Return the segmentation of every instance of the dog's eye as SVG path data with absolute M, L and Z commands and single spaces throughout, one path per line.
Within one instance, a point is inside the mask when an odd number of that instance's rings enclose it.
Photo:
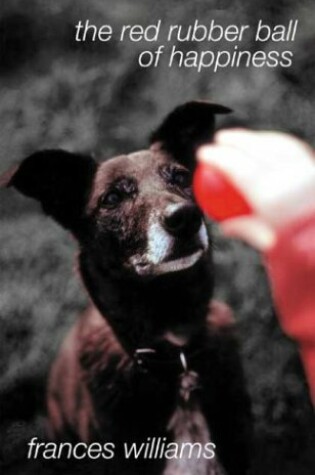
M 191 185 L 191 176 L 189 172 L 185 170 L 179 169 L 174 169 L 171 178 L 172 184 L 181 188 L 189 188 Z
M 120 204 L 123 199 L 123 197 L 122 193 L 117 190 L 113 190 L 107 193 L 108 194 L 103 195 L 100 201 L 100 205 L 106 207 L 114 207 Z

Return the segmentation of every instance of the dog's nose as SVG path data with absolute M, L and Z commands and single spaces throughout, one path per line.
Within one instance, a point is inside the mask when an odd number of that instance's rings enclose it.
M 164 227 L 169 233 L 175 237 L 191 237 L 198 232 L 202 223 L 202 215 L 199 209 L 194 205 L 185 205 L 173 211 L 164 218 Z

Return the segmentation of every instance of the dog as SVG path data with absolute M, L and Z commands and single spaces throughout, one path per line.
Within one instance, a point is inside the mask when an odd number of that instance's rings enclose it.
M 50 437 L 56 440 L 101 441 L 114 443 L 116 452 L 112 460 L 102 461 L 104 474 L 222 475 L 244 475 L 248 471 L 253 434 L 250 405 L 240 361 L 232 314 L 228 306 L 212 300 L 214 284 L 214 267 L 212 259 L 212 244 L 202 213 L 195 203 L 192 191 L 192 178 L 195 166 L 195 152 L 199 146 L 212 141 L 215 127 L 215 115 L 230 112 L 225 106 L 202 102 L 189 102 L 173 110 L 152 134 L 149 149 L 117 156 L 99 163 L 89 156 L 58 150 L 46 150 L 32 154 L 6 176 L 5 183 L 27 196 L 37 199 L 45 212 L 73 234 L 79 245 L 79 271 L 92 303 L 72 329 L 52 367 L 48 384 L 47 401 Z M 174 448 L 191 443 L 190 448 L 199 450 L 197 455 L 126 458 L 124 448 L 127 443 L 151 443 L 158 441 Z M 211 457 L 199 453 L 211 441 L 215 450 Z

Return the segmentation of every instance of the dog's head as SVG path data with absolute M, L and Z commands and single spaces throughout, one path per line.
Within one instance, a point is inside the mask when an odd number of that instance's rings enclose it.
M 174 273 L 192 268 L 205 254 L 209 245 L 206 229 L 201 212 L 195 204 L 191 187 L 195 151 L 198 146 L 212 140 L 215 114 L 230 112 L 226 107 L 202 102 L 190 102 L 174 110 L 151 136 L 151 145 L 149 149 L 119 156 L 97 163 L 90 157 L 58 150 L 38 152 L 25 159 L 7 180 L 7 185 L 14 187 L 24 194 L 40 201 L 44 210 L 77 237 L 82 251 L 92 253 L 99 263 L 109 271 L 122 273 L 139 278 Z

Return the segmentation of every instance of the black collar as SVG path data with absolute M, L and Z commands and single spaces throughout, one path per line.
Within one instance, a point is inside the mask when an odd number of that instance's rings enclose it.
M 202 348 L 196 348 L 192 349 L 188 347 L 181 347 L 171 344 L 166 347 L 160 348 L 139 348 L 135 350 L 133 358 L 136 366 L 140 371 L 147 372 L 156 372 L 163 371 L 178 374 L 194 368 L 198 359 L 206 349 Z
M 181 400 L 186 403 L 190 400 L 192 392 L 201 389 L 199 373 L 195 369 L 198 365 L 197 361 L 202 357 L 205 350 L 204 348 L 196 348 L 192 349 L 169 344 L 162 349 L 146 348 L 140 348 L 135 350 L 134 355 L 134 361 L 136 370 L 140 373 L 149 375 L 152 377 L 160 378 L 161 376 L 165 378 L 171 378 L 176 384 L 178 388 L 178 394 Z

